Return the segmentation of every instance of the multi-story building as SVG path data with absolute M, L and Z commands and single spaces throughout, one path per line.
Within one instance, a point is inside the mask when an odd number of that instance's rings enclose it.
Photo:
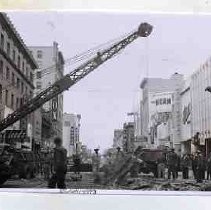
M 118 148 L 118 147 L 122 149 L 123 148 L 124 134 L 123 129 L 115 129 L 114 131 L 113 146 L 114 148 Z
M 123 150 L 126 152 L 133 152 L 135 148 L 134 146 L 135 138 L 135 126 L 134 122 L 127 122 L 129 123 L 124 123 L 123 128 Z
M 64 71 L 64 61 L 62 53 L 59 50 L 58 45 L 55 41 L 52 46 L 34 46 L 29 47 L 30 50 L 33 56 L 37 62 L 39 67 L 36 71 L 34 82 L 35 88 L 35 94 L 37 94 L 41 91 L 45 89 L 61 78 L 63 77 Z M 62 137 L 63 118 L 63 94 L 61 94 L 46 103 L 43 107 L 45 111 L 49 113 L 51 118 L 53 133 L 52 131 L 53 136 L 57 136 Z
M 211 151 L 211 95 L 209 92 L 205 92 L 205 88 L 208 86 L 211 86 L 211 58 L 210 58 L 194 72 L 191 77 L 190 89 L 191 101 L 191 135 L 192 137 L 197 136 L 199 137 L 199 141 L 195 144 L 196 148 L 202 150 L 207 156 Z
M 34 71 L 37 67 L 36 62 L 30 53 L 24 42 L 9 19 L 5 13 L 0 13 L 0 118 L 1 120 L 24 104 L 27 100 L 33 97 L 33 89 L 34 91 L 33 79 Z M 26 117 L 18 122 L 7 128 L 6 130 L 22 130 L 26 132 L 28 137 L 27 145 L 30 149 L 32 146 L 32 114 L 31 114 Z M 19 139 L 18 135 L 13 139 L 7 136 L 12 142 Z
M 170 137 L 177 152 L 180 152 L 180 118 L 181 112 L 180 108 L 181 104 L 180 97 L 181 88 L 184 81 L 183 75 L 175 73 L 169 79 L 155 78 L 146 78 L 142 81 L 140 86 L 142 90 L 142 100 L 141 115 L 142 133 L 143 137 L 148 138 L 148 147 L 155 147 L 159 146 L 159 142 L 156 137 L 157 131 L 157 126 L 161 123 L 166 123 L 170 117 L 172 122 L 167 126 L 172 126 L 172 134 L 170 134 L 165 137 L 165 142 Z
M 81 147 L 82 145 L 79 139 L 80 133 L 80 121 L 81 117 L 80 115 L 64 113 L 63 116 L 63 146 L 67 149 L 68 155 L 68 156 L 72 156 L 70 155 L 77 153 L 79 154 L 81 151 Z

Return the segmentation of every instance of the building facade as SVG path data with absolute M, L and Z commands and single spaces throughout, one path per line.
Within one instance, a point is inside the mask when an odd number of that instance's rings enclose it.
M 135 143 L 135 126 L 134 122 L 127 122 L 129 123 L 124 123 L 123 128 L 123 151 L 128 152 L 133 152 L 135 148 L 134 141 Z
M 77 153 L 77 154 L 81 153 L 81 147 L 82 145 L 80 141 L 80 123 L 81 117 L 80 115 L 64 113 L 63 116 L 63 145 L 67 150 L 68 156 L 70 156 Z
M 33 97 L 33 89 L 34 91 L 33 79 L 34 71 L 37 67 L 36 61 L 34 59 L 31 55 L 30 52 L 24 43 L 22 39 L 16 30 L 14 26 L 5 13 L 0 13 L 0 118 L 1 120 L 23 105 L 28 100 Z M 32 147 L 33 123 L 33 114 L 29 114 L 28 116 L 16 123 L 6 129 L 7 130 L 23 130 L 28 137 L 24 139 L 25 144 L 30 150 Z M 16 135 L 16 139 L 18 142 L 19 137 Z M 15 139 L 11 139 L 11 141 L 15 142 Z
M 161 144 L 167 144 L 171 145 L 170 142 L 172 142 L 172 145 L 179 153 L 181 149 L 180 146 L 180 127 L 181 107 L 180 94 L 182 85 L 184 81 L 183 75 L 175 73 L 169 79 L 155 78 L 145 78 L 141 83 L 140 87 L 142 90 L 141 122 L 142 126 L 142 134 L 144 138 L 147 138 L 148 143 L 147 147 L 157 147 Z M 161 128 L 165 130 L 162 134 Z M 168 129 L 169 133 L 164 134 Z M 160 136 L 158 136 L 158 130 Z
M 114 148 L 118 148 L 118 147 L 122 149 L 123 147 L 124 136 L 124 132 L 123 129 L 115 129 L 114 131 L 113 146 Z
M 64 71 L 64 61 L 62 53 L 60 52 L 58 47 L 58 43 L 54 42 L 52 46 L 37 46 L 29 47 L 30 50 L 33 56 L 37 62 L 39 67 L 36 71 L 34 82 L 35 88 L 35 95 L 36 95 L 63 77 Z M 43 108 L 44 108 L 45 112 L 49 113 L 52 123 L 53 134 L 52 139 L 56 136 L 62 137 L 63 119 L 63 94 L 61 94 L 44 104 Z
M 208 155 L 211 151 L 211 95 L 209 92 L 205 92 L 206 87 L 211 85 L 211 58 L 210 58 L 193 73 L 191 77 L 190 90 L 192 111 L 191 114 L 191 136 L 193 137 L 197 137 L 198 135 L 198 141 L 194 141 L 195 143 L 196 149 L 199 149 L 204 152 L 205 155 Z

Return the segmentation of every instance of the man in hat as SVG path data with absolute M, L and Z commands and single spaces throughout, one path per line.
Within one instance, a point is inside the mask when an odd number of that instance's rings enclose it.
M 176 179 L 177 177 L 177 173 L 178 161 L 178 157 L 174 150 L 175 149 L 171 149 L 171 150 L 167 156 L 167 160 L 168 172 L 168 179 L 172 178 L 171 177 L 172 174 L 173 179 Z
M 51 188 L 55 188 L 56 186 L 61 189 L 65 189 L 66 187 L 65 182 L 65 178 L 67 170 L 67 151 L 66 149 L 62 147 L 62 139 L 58 137 L 57 136 L 54 140 L 55 148 L 54 147 L 53 162 L 53 174 L 50 180 L 49 181 L 48 187 Z
M 197 151 L 196 160 L 196 179 L 198 183 L 202 183 L 204 178 L 205 178 L 205 174 L 206 166 L 205 160 L 201 152 L 199 151 Z

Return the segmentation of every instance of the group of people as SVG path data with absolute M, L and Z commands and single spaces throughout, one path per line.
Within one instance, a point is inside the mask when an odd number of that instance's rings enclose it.
M 174 150 L 173 148 L 170 152 L 165 155 L 164 155 L 158 159 L 157 166 L 158 178 L 165 178 L 165 171 L 167 167 L 168 175 L 168 179 L 172 179 L 170 178 L 177 179 L 178 177 L 178 172 L 182 170 L 182 175 L 183 179 L 189 179 L 191 170 L 193 171 L 193 175 L 195 180 L 200 183 L 201 182 L 206 179 L 211 179 L 211 152 L 207 159 L 203 155 L 200 151 L 198 151 L 194 154 L 185 154 L 181 157 L 176 154 Z M 205 173 L 207 170 L 207 177 L 205 177 Z

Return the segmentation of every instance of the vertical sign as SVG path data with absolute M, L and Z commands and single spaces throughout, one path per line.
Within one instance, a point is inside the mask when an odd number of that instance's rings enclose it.
M 53 121 L 57 121 L 58 115 L 57 117 L 58 103 L 58 96 L 52 99 L 52 119 Z

